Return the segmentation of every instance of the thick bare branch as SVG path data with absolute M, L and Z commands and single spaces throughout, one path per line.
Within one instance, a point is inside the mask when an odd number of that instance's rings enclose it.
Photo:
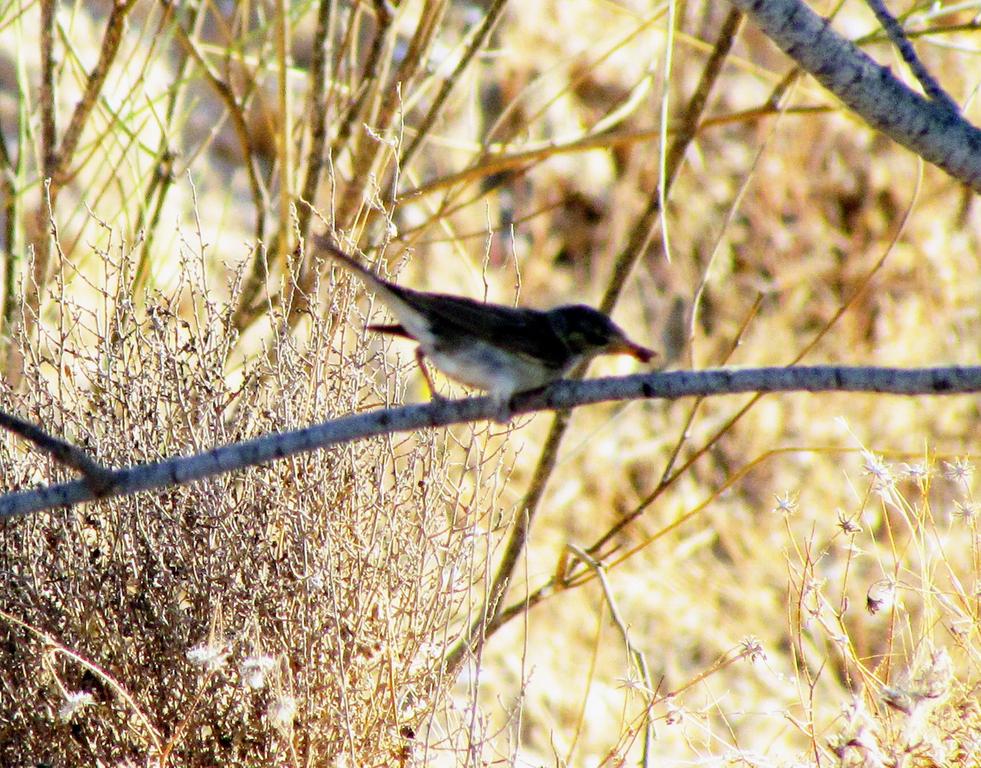
M 966 184 L 976 192 L 981 192 L 981 131 L 966 121 L 943 100 L 930 100 L 910 89 L 891 72 L 834 31 L 829 20 L 819 16 L 800 0 L 732 0 L 733 4 L 753 20 L 781 49 L 870 125 Z
M 583 381 L 563 380 L 543 392 L 522 395 L 513 403 L 515 415 L 541 410 L 564 410 L 585 404 L 640 399 L 661 399 L 755 392 L 859 392 L 910 395 L 949 395 L 981 392 L 981 366 L 907 369 L 833 366 L 732 369 L 651 373 Z M 127 495 L 142 491 L 185 484 L 290 456 L 374 436 L 494 418 L 498 413 L 498 405 L 490 397 L 444 400 L 347 416 L 310 427 L 216 448 L 208 452 L 110 472 L 103 497 Z M 0 519 L 93 500 L 96 496 L 89 482 L 83 480 L 0 496 Z

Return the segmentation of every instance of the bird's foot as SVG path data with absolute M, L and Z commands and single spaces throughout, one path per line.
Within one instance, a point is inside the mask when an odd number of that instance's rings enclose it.
M 504 397 L 493 397 L 492 402 L 494 405 L 494 412 L 492 417 L 495 422 L 499 424 L 506 424 L 510 422 L 513 414 L 513 396 L 508 396 Z
M 508 396 L 494 399 L 497 407 L 497 411 L 494 419 L 499 423 L 506 423 L 510 421 L 518 410 L 527 403 L 528 399 L 533 397 L 547 390 L 550 385 L 543 386 L 519 391 L 513 393 Z
M 550 383 L 539 387 L 519 391 L 514 393 L 507 399 L 505 404 L 507 409 L 509 419 L 513 416 L 514 412 L 526 404 L 529 398 L 533 398 L 549 389 Z

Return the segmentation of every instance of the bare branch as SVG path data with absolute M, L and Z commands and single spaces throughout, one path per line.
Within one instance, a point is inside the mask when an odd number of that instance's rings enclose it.
M 177 39 L 186 54 L 198 64 L 205 80 L 225 106 L 230 117 L 239 141 L 252 198 L 256 211 L 256 218 L 254 226 L 254 236 L 257 243 L 263 239 L 265 228 L 265 219 L 269 206 L 268 192 L 262 178 L 251 132 L 248 126 L 243 109 L 230 83 L 223 79 L 206 58 L 183 25 L 176 21 L 176 15 L 173 27 Z M 163 2 L 164 7 L 170 12 L 176 5 L 171 2 Z
M 580 381 L 564 380 L 544 391 L 517 396 L 512 408 L 516 415 L 542 410 L 565 410 L 581 405 L 638 399 L 661 399 L 755 392 L 859 392 L 910 395 L 949 395 L 981 392 L 981 366 L 920 368 L 911 369 L 833 366 L 732 369 L 651 373 Z M 306 428 L 215 448 L 207 452 L 109 472 L 103 497 L 128 495 L 141 491 L 185 484 L 282 458 L 374 436 L 495 418 L 499 406 L 489 397 L 444 400 L 347 416 Z M 88 479 L 0 496 L 0 519 L 90 501 L 97 497 Z
M 442 0 L 428 0 L 409 41 L 404 55 L 399 66 L 390 79 L 389 84 L 380 94 L 380 103 L 374 113 L 368 116 L 373 131 L 383 136 L 391 127 L 397 116 L 402 92 L 414 79 L 427 60 L 428 53 L 448 4 Z M 336 222 L 344 228 L 350 227 L 357 212 L 364 203 L 364 193 L 371 175 L 372 168 L 384 147 L 375 141 L 361 141 L 352 160 L 351 180 L 337 206 Z
M 464 53 L 460 58 L 454 70 L 443 82 L 427 113 L 416 129 L 416 134 L 399 159 L 398 167 L 406 169 L 440 115 L 450 93 L 478 52 L 483 51 L 490 35 L 496 26 L 507 4 L 507 0 L 494 0 L 474 34 Z
M 569 544 L 569 549 L 583 564 L 594 572 L 600 584 L 605 601 L 609 609 L 611 617 L 620 634 L 639 679 L 631 684 L 649 703 L 643 715 L 644 731 L 643 751 L 640 765 L 646 767 L 652 765 L 652 750 L 656 735 L 650 711 L 650 705 L 656 697 L 656 690 L 646 657 L 642 649 L 632 640 L 628 624 L 624 619 L 615 599 L 607 575 L 607 568 L 602 562 L 593 558 L 579 547 Z
M 100 46 L 100 56 L 96 66 L 88 77 L 83 95 L 76 105 L 55 157 L 55 167 L 48 170 L 54 172 L 53 182 L 56 189 L 64 185 L 69 174 L 69 164 L 74 156 L 83 130 L 103 88 L 110 69 L 117 56 L 121 42 L 126 18 L 135 4 L 135 0 L 113 3 L 103 39 Z M 52 197 L 57 197 L 53 190 Z
M 876 17 L 920 84 L 927 95 L 933 100 L 944 105 L 955 113 L 960 113 L 959 107 L 953 100 L 942 88 L 918 57 L 905 31 L 886 7 L 883 0 L 866 0 Z
M 41 53 L 41 82 L 39 96 L 39 103 L 41 118 L 42 160 L 42 173 L 45 178 L 51 178 L 57 169 L 58 150 L 57 146 L 54 83 L 54 36 L 55 4 L 54 0 L 45 0 L 40 4 L 41 12 L 40 47 Z
M 749 16 L 781 49 L 870 125 L 966 184 L 976 192 L 981 192 L 981 131 L 966 121 L 943 101 L 927 99 L 906 86 L 890 71 L 834 31 L 829 20 L 821 17 L 799 0 L 732 0 L 733 4 Z
M 315 205 L 317 192 L 320 187 L 325 159 L 325 149 L 327 138 L 327 50 L 330 33 L 331 3 L 321 0 L 318 8 L 317 23 L 312 42 L 312 55 L 309 67 L 309 90 L 307 98 L 306 118 L 309 134 L 309 145 L 303 168 L 304 179 L 301 186 L 300 198 Z M 312 210 L 310 206 L 299 206 L 297 210 L 298 227 L 301 237 L 306 238 L 309 234 L 309 226 Z
M 27 440 L 59 462 L 83 474 L 90 488 L 97 497 L 103 495 L 111 483 L 111 471 L 91 458 L 81 449 L 59 438 L 49 435 L 39 427 L 16 416 L 0 411 L 0 426 Z

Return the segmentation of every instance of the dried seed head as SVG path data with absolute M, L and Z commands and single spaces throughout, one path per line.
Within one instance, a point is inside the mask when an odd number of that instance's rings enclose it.
M 66 723 L 72 720 L 75 714 L 86 706 L 94 704 L 94 698 L 90 693 L 83 691 L 78 692 L 66 692 L 64 701 L 58 711 L 58 715 L 61 720 Z
M 880 579 L 872 584 L 868 589 L 866 606 L 869 613 L 874 615 L 882 610 L 888 610 L 894 603 L 896 591 L 896 584 L 890 579 Z
M 296 699 L 292 696 L 284 695 L 277 698 L 270 702 L 267 712 L 267 716 L 271 725 L 278 730 L 283 731 L 287 731 L 291 729 L 296 715 L 297 707 Z
M 188 660 L 192 665 L 204 668 L 207 671 L 213 671 L 223 666 L 229 655 L 230 651 L 222 646 L 211 643 L 203 643 L 193 647 L 186 652 L 186 656 Z

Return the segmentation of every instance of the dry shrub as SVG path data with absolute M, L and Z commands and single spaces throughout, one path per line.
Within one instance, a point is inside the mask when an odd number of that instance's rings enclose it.
M 475 547 L 493 493 L 486 484 L 478 498 L 453 491 L 454 477 L 474 470 L 492 483 L 500 458 L 475 455 L 465 468 L 451 464 L 444 434 L 429 432 L 364 441 L 196 484 L 5 522 L 0 540 L 3 694 L 0 716 L 0 763 L 66 765 L 164 762 L 189 766 L 290 764 L 347 760 L 350 765 L 393 764 L 407 759 L 414 734 L 446 693 L 440 673 L 443 646 L 452 638 L 452 619 L 469 595 Z M 371 380 L 366 345 L 351 343 L 350 291 L 335 285 L 329 319 L 311 317 L 304 335 L 278 335 L 266 358 L 246 364 L 232 387 L 224 370 L 234 340 L 228 308 L 208 295 L 198 259 L 185 259 L 182 290 L 172 296 L 149 296 L 145 311 L 117 299 L 132 265 L 127 251 L 116 262 L 105 252 L 104 308 L 90 311 L 65 296 L 58 306 L 62 320 L 40 344 L 26 346 L 28 385 L 23 394 L 4 391 L 2 406 L 76 442 L 110 465 L 130 465 L 294 427 L 389 400 L 399 378 Z M 2 475 L 6 489 L 65 479 L 65 473 L 7 435 L 2 442 Z

